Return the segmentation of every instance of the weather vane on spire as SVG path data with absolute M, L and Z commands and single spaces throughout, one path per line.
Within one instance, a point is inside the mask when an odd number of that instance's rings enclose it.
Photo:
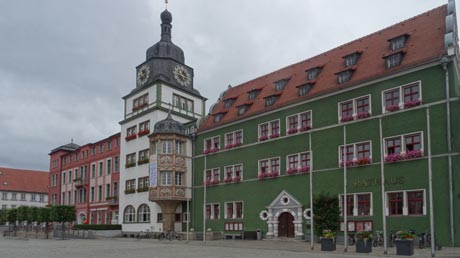
M 168 1 L 169 0 L 165 0 L 165 7 L 167 10 Z

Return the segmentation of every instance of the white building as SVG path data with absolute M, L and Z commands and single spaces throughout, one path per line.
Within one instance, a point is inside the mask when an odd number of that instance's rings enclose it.
M 38 171 L 18 169 L 6 168 L 0 167 L 0 209 L 16 208 L 21 206 L 38 207 L 45 207 L 48 203 L 48 173 L 45 171 Z
M 149 201 L 149 140 L 148 136 L 155 123 L 166 118 L 170 111 L 173 120 L 183 123 L 186 128 L 196 126 L 197 121 L 204 116 L 206 99 L 193 87 L 193 69 L 185 64 L 183 51 L 171 42 L 172 14 L 166 10 L 161 15 L 161 40 L 148 49 L 146 55 L 146 61 L 137 67 L 137 79 L 136 88 L 124 97 L 124 118 L 121 122 L 120 179 L 120 221 L 124 232 L 155 231 L 162 231 L 162 211 L 156 203 Z M 177 230 L 180 230 L 184 210 L 179 206 L 176 212 Z M 190 179 L 187 185 L 191 185 Z

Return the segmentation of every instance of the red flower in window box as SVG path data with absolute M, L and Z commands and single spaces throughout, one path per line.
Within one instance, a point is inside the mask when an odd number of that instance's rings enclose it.
M 388 106 L 386 108 L 386 111 L 391 112 L 398 111 L 400 109 L 398 104 L 394 105 Z
M 203 154 L 206 154 L 204 155 L 214 153 L 218 151 L 220 149 L 214 148 L 210 148 L 212 149 L 207 149 L 203 151 Z
M 269 173 L 267 172 L 259 172 L 258 177 L 259 180 L 262 180 L 269 176 Z
M 288 129 L 287 133 L 289 134 L 293 134 L 298 132 L 298 129 L 296 128 L 292 128 Z
M 211 185 L 211 181 L 212 180 L 208 179 L 204 181 L 204 185 L 209 186 L 207 185 Z
M 277 171 L 273 171 L 270 173 L 268 173 L 270 177 L 275 178 L 273 177 L 278 177 L 279 176 L 279 172 Z
M 264 135 L 265 136 L 260 136 L 259 139 L 259 141 L 264 141 L 268 139 L 268 136 Z
M 212 184 L 219 184 L 219 179 L 214 179 L 212 182 Z
M 354 120 L 353 116 L 349 115 L 351 116 L 345 116 L 341 117 L 340 122 L 346 122 Z
M 417 106 L 421 104 L 421 101 L 419 100 L 415 100 L 413 101 L 409 101 L 404 103 L 404 108 L 409 108 Z
M 368 112 L 361 112 L 357 114 L 357 118 L 359 119 L 363 119 L 369 117 L 370 117 L 370 113 Z
M 346 166 L 347 167 L 351 167 L 356 165 L 354 161 L 350 160 L 348 160 L 345 162 Z M 340 167 L 344 167 L 344 165 L 343 161 L 340 161 Z
M 149 134 L 151 132 L 148 130 L 142 130 L 144 131 L 139 131 L 138 134 L 139 137 L 145 135 Z
M 136 134 L 131 134 L 133 135 L 129 135 L 125 137 L 125 140 L 128 141 L 135 139 L 137 136 Z
M 233 178 L 233 182 L 240 182 L 241 181 L 241 177 L 239 176 L 237 176 Z
M 388 154 L 385 158 L 385 162 L 396 162 L 402 160 L 403 160 L 403 158 L 401 154 L 397 153 L 392 153 L 394 154 Z
M 413 159 L 423 157 L 423 152 L 420 150 L 411 150 L 413 151 L 409 151 L 404 155 L 404 159 Z
M 372 163 L 372 160 L 371 159 L 367 157 L 362 157 L 364 158 L 360 159 L 356 162 L 358 166 L 359 165 L 363 165 Z
M 233 182 L 233 179 L 230 177 L 228 177 L 224 179 L 225 184 L 226 183 L 230 183 Z
M 234 145 L 232 144 L 228 144 L 226 145 L 225 145 L 224 149 L 230 149 L 234 147 Z
M 311 126 L 309 125 L 307 125 L 300 128 L 300 130 L 301 132 L 310 130 L 311 128 Z
M 297 173 L 298 169 L 296 168 L 289 168 L 286 172 L 288 175 L 292 175 L 296 173 Z
M 270 139 L 278 138 L 279 136 L 279 134 L 277 133 L 273 134 L 271 134 L 270 137 Z
M 237 147 L 242 145 L 242 143 L 240 142 L 235 142 L 237 143 L 233 144 L 233 147 Z
M 310 167 L 309 166 L 305 166 L 301 168 L 300 171 L 302 173 L 306 173 L 310 171 Z

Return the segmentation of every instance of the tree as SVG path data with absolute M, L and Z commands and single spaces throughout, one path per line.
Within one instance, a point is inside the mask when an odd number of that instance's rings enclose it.
M 12 223 L 13 227 L 13 237 L 17 236 L 16 235 L 16 229 L 17 213 L 17 209 L 15 208 L 10 208 L 12 209 L 8 209 L 6 213 L 7 220 L 11 226 Z
M 0 209 L 0 225 L 4 224 L 7 220 L 6 217 L 6 210 L 4 209 Z
M 37 207 L 30 207 L 29 209 L 28 218 L 27 220 L 31 223 L 39 221 L 38 220 L 38 214 L 39 208 Z M 35 231 L 37 236 L 38 232 L 38 227 L 37 226 Z
M 336 233 L 339 228 L 340 211 L 339 208 L 339 201 L 337 197 L 330 197 L 328 192 L 327 194 L 322 193 L 315 197 L 313 203 L 314 223 L 316 234 L 321 237 L 323 230 L 330 230 Z
M 62 236 L 64 239 L 65 226 L 64 222 L 71 222 L 75 221 L 75 207 L 73 206 L 60 205 L 56 205 L 51 207 L 51 220 L 56 222 L 60 222 L 62 227 Z
M 48 231 L 48 225 L 51 220 L 50 219 L 51 209 L 47 207 L 42 207 L 38 209 L 37 220 L 37 221 L 41 223 L 46 223 L 45 226 L 46 227 L 45 230 L 47 240 L 49 238 Z
M 19 206 L 21 207 L 17 208 L 17 219 L 21 224 L 21 226 L 24 226 L 24 221 L 25 223 L 25 236 L 27 239 L 28 225 L 28 219 L 29 207 L 27 206 Z

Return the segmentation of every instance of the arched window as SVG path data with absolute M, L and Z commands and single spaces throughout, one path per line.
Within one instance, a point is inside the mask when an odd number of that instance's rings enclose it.
M 150 209 L 148 205 L 144 204 L 143 204 L 139 206 L 138 211 L 138 222 L 142 223 L 143 222 L 150 222 Z
M 135 208 L 132 206 L 130 205 L 126 207 L 124 211 L 124 222 L 135 222 L 136 213 L 135 212 Z

